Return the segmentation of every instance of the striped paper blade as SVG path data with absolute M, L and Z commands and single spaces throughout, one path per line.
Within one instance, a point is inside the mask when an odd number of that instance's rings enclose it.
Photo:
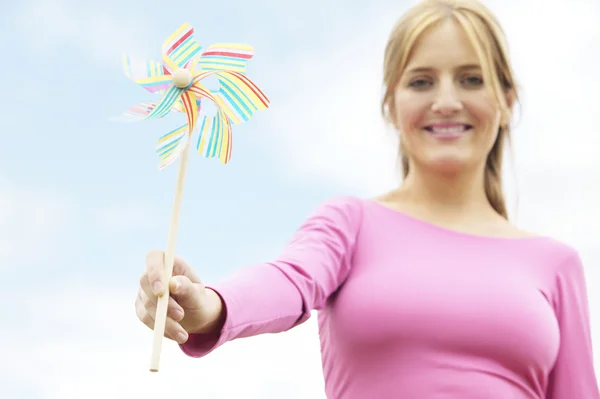
M 156 150 L 160 160 L 158 168 L 161 170 L 165 168 L 175 161 L 181 154 L 189 142 L 189 126 L 186 124 L 171 131 L 160 137 L 156 145 Z
M 186 114 L 190 133 L 194 130 L 196 123 L 198 115 L 200 102 L 199 102 L 197 97 L 194 93 L 187 90 L 182 93 L 181 97 L 180 97 Z
M 154 109 L 148 114 L 146 118 L 149 119 L 161 118 L 167 115 L 178 101 L 181 101 L 181 95 L 185 90 L 172 85 L 163 96 Z
M 215 103 L 216 104 L 216 99 L 213 95 L 213 92 L 201 83 L 201 80 L 208 75 L 213 73 L 203 73 L 196 77 L 192 85 L 188 88 L 188 92 L 192 93 L 199 99 L 206 98 Z
M 201 70 L 208 71 L 220 71 L 224 70 L 245 73 L 248 61 L 253 57 L 254 51 L 252 46 L 242 44 L 222 43 L 210 45 L 201 55 L 198 60 L 197 65 Z
M 162 48 L 163 54 L 163 61 L 167 70 L 171 73 L 180 68 L 189 68 L 195 57 L 202 51 L 202 47 L 195 41 L 193 36 L 194 30 L 192 26 L 188 23 L 184 23 L 164 41 Z
M 212 92 L 216 102 L 224 111 L 234 124 L 238 124 L 249 120 L 254 113 L 259 110 L 264 110 L 269 107 L 270 101 L 266 96 L 251 80 L 241 73 L 233 72 L 218 72 L 217 77 L 219 84 L 219 89 Z
M 229 120 L 223 111 L 219 109 L 217 113 L 214 117 L 204 117 L 199 127 L 199 136 L 197 144 L 197 151 L 203 156 L 207 158 L 218 158 L 223 164 L 227 164 L 231 158 L 232 146 L 232 132 L 231 125 Z
M 128 108 L 123 114 L 120 120 L 125 121 L 136 121 L 146 119 L 151 112 L 156 106 L 158 104 L 151 102 L 143 102 L 134 105 Z M 171 111 L 183 113 L 184 111 L 183 104 L 181 100 L 178 100 L 171 109 Z
M 140 60 L 132 57 L 126 54 L 122 54 L 122 60 L 123 66 L 126 76 L 150 92 L 162 94 L 170 87 L 172 79 L 168 71 L 166 71 L 161 63 L 154 61 Z

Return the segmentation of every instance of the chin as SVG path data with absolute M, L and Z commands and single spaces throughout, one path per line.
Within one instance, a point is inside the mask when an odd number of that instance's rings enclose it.
M 436 157 L 428 160 L 422 165 L 427 169 L 443 175 L 455 175 L 460 173 L 466 170 L 473 164 L 463 157 L 455 156 L 444 156 L 442 157 Z

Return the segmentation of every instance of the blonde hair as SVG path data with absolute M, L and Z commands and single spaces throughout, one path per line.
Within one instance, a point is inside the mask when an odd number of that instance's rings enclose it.
M 502 184 L 502 173 L 503 151 L 506 140 L 510 140 L 509 120 L 510 112 L 505 97 L 506 91 L 516 89 L 516 83 L 508 56 L 508 48 L 503 30 L 492 12 L 477 0 L 423 0 L 414 6 L 398 21 L 391 34 L 385 50 L 384 67 L 384 84 L 386 88 L 382 102 L 382 114 L 387 121 L 391 122 L 395 113 L 394 92 L 409 59 L 417 39 L 429 28 L 449 18 L 453 18 L 462 28 L 476 51 L 482 67 L 485 82 L 491 82 L 491 89 L 502 111 L 502 119 L 497 138 L 487 158 L 485 170 L 485 191 L 489 202 L 498 213 L 508 219 Z M 400 153 L 404 178 L 409 174 L 409 161 L 401 146 Z

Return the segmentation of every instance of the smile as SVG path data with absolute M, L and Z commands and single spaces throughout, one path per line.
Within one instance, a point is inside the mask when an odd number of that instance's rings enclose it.
M 434 137 L 437 138 L 446 140 L 451 139 L 455 139 L 463 136 L 474 128 L 472 125 L 464 124 L 458 124 L 454 123 L 450 124 L 446 123 L 442 124 L 429 125 L 424 127 L 425 132 Z

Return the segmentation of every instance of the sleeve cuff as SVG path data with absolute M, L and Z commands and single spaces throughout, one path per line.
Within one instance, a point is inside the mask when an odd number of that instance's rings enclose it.
M 203 357 L 209 354 L 229 340 L 231 336 L 226 332 L 231 331 L 230 327 L 231 321 L 226 300 L 223 295 L 217 288 L 210 286 L 205 287 L 212 290 L 221 298 L 223 305 L 223 309 L 225 312 L 225 321 L 222 330 L 211 333 L 203 334 L 190 334 L 188 340 L 183 344 L 179 344 L 180 349 L 188 356 L 198 358 Z

